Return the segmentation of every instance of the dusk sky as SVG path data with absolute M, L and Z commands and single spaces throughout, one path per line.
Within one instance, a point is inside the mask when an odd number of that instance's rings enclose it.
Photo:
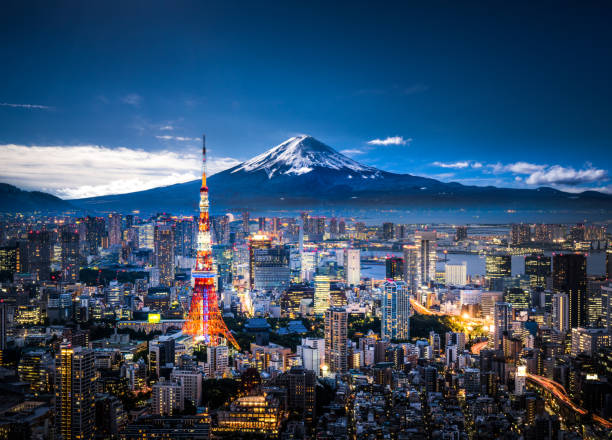
M 607 2 L 418 2 L 418 6 L 380 2 L 195 2 L 173 1 L 37 2 L 4 2 L 0 22 L 0 181 L 69 198 L 133 191 L 195 179 L 199 172 L 199 136 L 207 135 L 213 173 L 254 156 L 296 134 L 309 134 L 358 161 L 389 171 L 414 174 L 467 184 L 524 187 L 550 186 L 571 191 L 598 189 L 612 194 L 612 86 L 612 6 Z

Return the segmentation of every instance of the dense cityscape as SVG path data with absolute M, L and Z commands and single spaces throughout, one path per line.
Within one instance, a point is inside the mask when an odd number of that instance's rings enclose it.
M 198 217 L 109 213 L 103 216 L 24 214 L 5 215 L 0 224 L 0 269 L 1 377 L 0 437 L 13 439 L 266 438 L 295 439 L 472 439 L 476 438 L 541 439 L 605 438 L 612 430 L 611 253 L 606 226 L 595 224 L 419 225 L 393 223 L 367 224 L 355 218 L 328 218 L 309 211 L 295 217 L 250 217 L 249 211 L 209 217 L 208 181 L 203 173 Z

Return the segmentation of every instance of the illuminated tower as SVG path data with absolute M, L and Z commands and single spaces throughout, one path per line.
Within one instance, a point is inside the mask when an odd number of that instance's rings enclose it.
M 213 346 L 220 345 L 222 337 L 233 344 L 235 348 L 239 350 L 239 345 L 229 331 L 221 316 L 215 286 L 216 271 L 213 261 L 210 229 L 208 189 L 206 181 L 206 152 L 205 139 L 203 135 L 203 164 L 202 185 L 200 191 L 200 210 L 198 226 L 196 266 L 192 273 L 194 284 L 191 306 L 188 317 L 183 326 L 183 332 L 192 336 L 196 339 L 201 340 L 206 344 Z

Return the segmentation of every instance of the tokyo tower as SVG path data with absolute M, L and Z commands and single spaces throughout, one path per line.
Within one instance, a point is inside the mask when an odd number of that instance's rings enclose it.
M 200 190 L 199 219 L 198 226 L 196 266 L 192 273 L 194 285 L 189 314 L 183 326 L 183 333 L 193 336 L 195 340 L 201 341 L 207 345 L 214 346 L 221 345 L 223 337 L 239 351 L 240 347 L 224 322 L 218 304 L 218 300 L 215 285 L 216 272 L 213 261 L 210 229 L 208 187 L 206 181 L 206 153 L 205 136 L 203 136 L 203 162 L 202 185 Z

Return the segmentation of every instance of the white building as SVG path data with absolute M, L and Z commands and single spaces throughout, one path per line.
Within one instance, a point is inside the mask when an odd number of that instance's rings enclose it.
M 360 284 L 360 279 L 361 275 L 360 268 L 360 249 L 347 249 L 346 252 L 345 264 L 346 278 L 347 285 L 351 286 L 356 286 Z
M 455 286 L 463 286 L 467 284 L 467 266 L 465 262 L 459 264 L 445 264 L 445 279 L 446 285 Z
M 194 370 L 175 369 L 171 372 L 170 380 L 181 384 L 184 399 L 190 400 L 196 407 L 201 404 L 202 394 L 202 373 Z
M 330 306 L 330 285 L 331 279 L 327 276 L 321 275 L 317 275 L 314 282 L 315 286 L 314 301 L 314 315 L 323 315 Z
M 184 409 L 184 402 L 183 389 L 180 383 L 165 380 L 165 378 L 161 377 L 159 382 L 154 385 L 152 389 L 152 412 L 156 415 L 175 415 L 179 412 Z
M 555 293 L 552 298 L 553 318 L 553 322 L 554 328 L 561 332 L 567 332 L 569 329 L 569 296 L 565 293 Z

